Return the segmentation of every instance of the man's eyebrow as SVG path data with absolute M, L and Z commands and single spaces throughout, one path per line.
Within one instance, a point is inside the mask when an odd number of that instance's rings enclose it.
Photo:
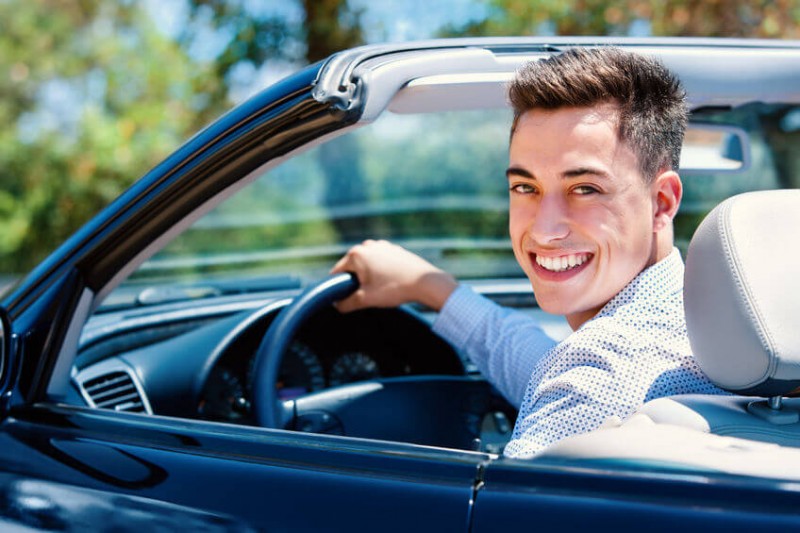
M 590 175 L 602 178 L 609 178 L 608 174 L 603 170 L 591 167 L 578 167 L 561 172 L 561 177 L 565 179 L 581 177 L 581 176 Z M 506 171 L 507 178 L 514 176 L 529 179 L 535 179 L 535 176 L 527 170 L 523 168 L 515 166 L 511 166 Z
M 530 172 L 523 168 L 514 166 L 510 166 L 506 171 L 506 177 L 509 178 L 512 176 L 515 176 L 530 179 L 534 179 L 534 176 Z
M 595 176 L 601 178 L 609 178 L 608 173 L 603 170 L 595 168 L 589 167 L 579 167 L 565 171 L 561 174 L 562 178 L 574 178 L 589 175 Z

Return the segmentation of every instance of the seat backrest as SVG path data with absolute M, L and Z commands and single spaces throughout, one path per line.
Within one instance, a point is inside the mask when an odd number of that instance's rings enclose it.
M 800 190 L 773 190 L 748 193 L 732 197 L 718 205 L 704 220 L 693 237 L 686 259 L 684 298 L 688 333 L 694 355 L 701 368 L 713 382 L 722 388 L 738 394 L 769 397 L 785 395 L 800 387 L 800 237 Z
M 747 193 L 729 198 L 709 213 L 694 235 L 687 254 L 684 293 L 684 300 L 688 333 L 695 359 L 706 375 L 720 387 L 738 395 L 726 397 L 682 396 L 653 400 L 637 411 L 657 423 L 677 425 L 714 434 L 800 447 L 800 399 L 782 400 L 784 396 L 800 387 L 800 248 L 800 190 L 777 190 Z

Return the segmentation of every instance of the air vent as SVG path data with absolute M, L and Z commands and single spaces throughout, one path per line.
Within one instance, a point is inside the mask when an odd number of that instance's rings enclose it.
M 95 407 L 130 412 L 148 412 L 147 406 L 132 376 L 127 371 L 113 371 L 84 381 L 82 385 L 87 397 Z

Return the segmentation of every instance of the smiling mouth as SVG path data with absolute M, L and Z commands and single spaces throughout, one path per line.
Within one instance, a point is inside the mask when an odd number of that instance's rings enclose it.
M 547 271 L 559 273 L 571 270 L 579 267 L 591 259 L 592 254 L 588 253 L 580 253 L 576 254 L 571 254 L 558 257 L 546 257 L 535 254 L 535 263 Z

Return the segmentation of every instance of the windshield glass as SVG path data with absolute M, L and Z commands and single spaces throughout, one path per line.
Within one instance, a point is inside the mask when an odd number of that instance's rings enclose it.
M 510 113 L 504 110 L 414 115 L 384 114 L 378 121 L 305 152 L 260 176 L 256 181 L 206 215 L 142 267 L 128 281 L 134 283 L 250 276 L 306 280 L 320 278 L 349 246 L 368 238 L 389 238 L 414 250 L 461 277 L 480 278 L 520 275 L 507 239 L 507 192 L 505 171 Z
M 142 290 L 149 287 L 202 284 L 202 290 L 224 290 L 225 283 L 258 290 L 298 287 L 321 278 L 350 246 L 369 238 L 388 238 L 416 252 L 462 279 L 522 277 L 509 244 L 507 229 L 507 187 L 505 172 L 511 112 L 505 109 L 416 114 L 384 113 L 378 120 L 300 154 L 258 177 L 255 181 L 211 211 L 140 268 L 105 304 L 142 303 Z M 798 110 L 788 106 L 753 104 L 734 110 L 695 111 L 692 121 L 732 125 L 744 132 L 749 140 L 748 168 L 683 172 L 684 198 L 676 223 L 676 244 L 684 250 L 700 219 L 723 198 L 743 191 L 797 186 L 790 147 L 798 128 Z M 711 155 L 713 161 L 739 156 L 724 144 Z M 705 153 L 709 148 L 685 148 L 685 154 Z

